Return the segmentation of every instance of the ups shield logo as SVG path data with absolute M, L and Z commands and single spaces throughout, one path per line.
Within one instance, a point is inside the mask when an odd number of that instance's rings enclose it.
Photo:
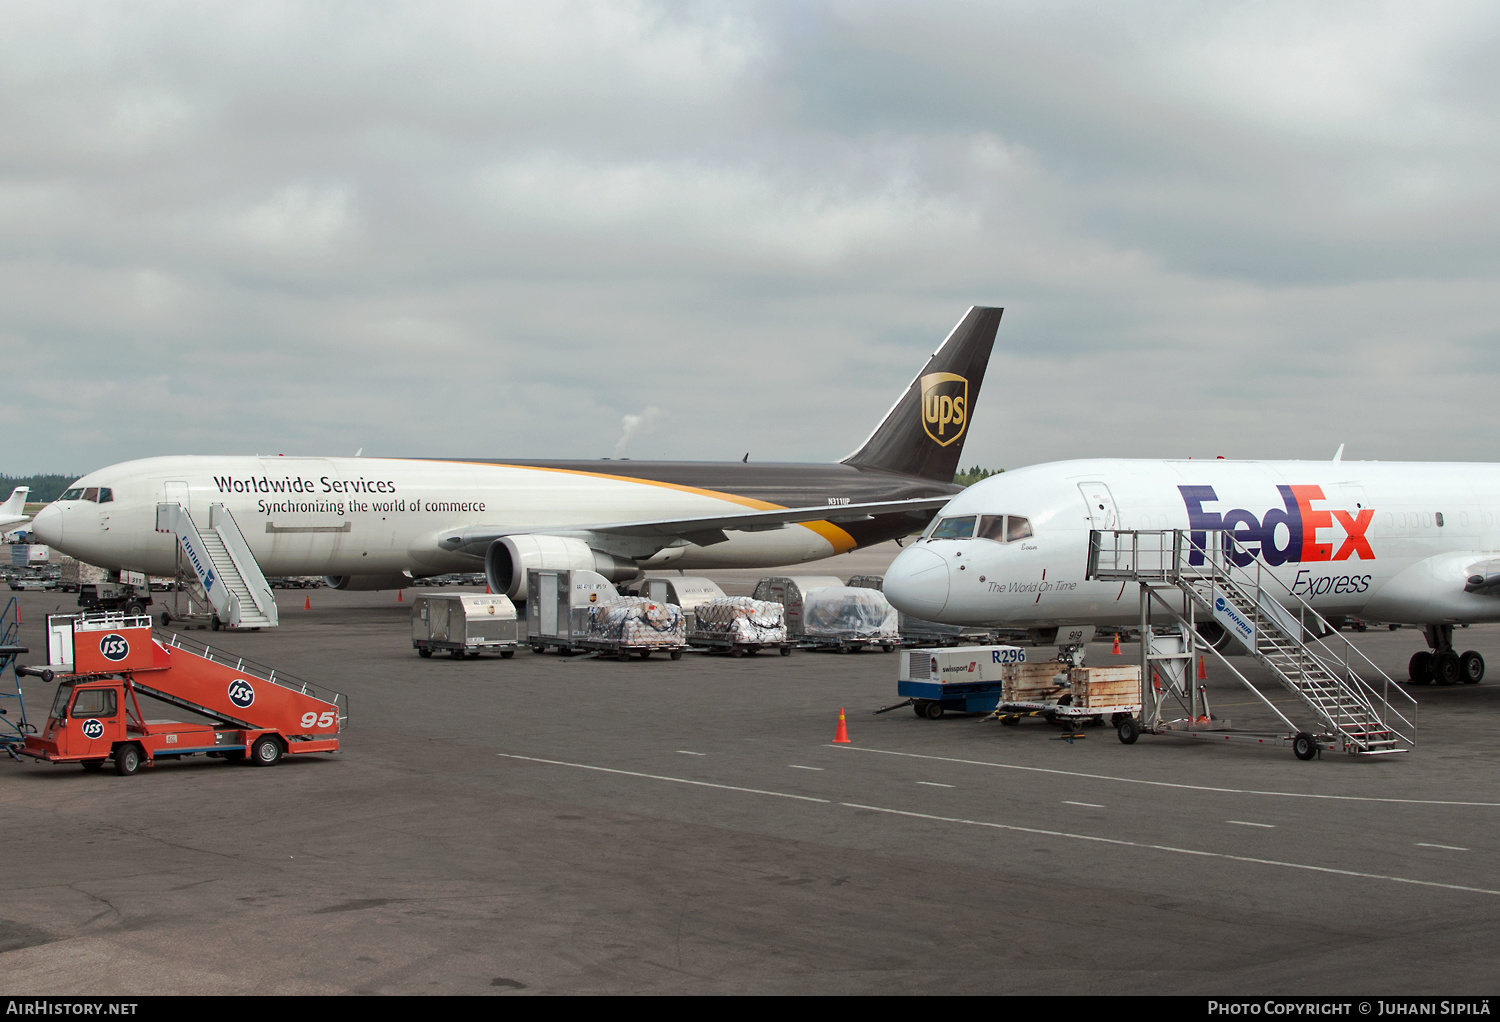
M 921 377 L 921 410 L 924 432 L 940 446 L 946 447 L 961 438 L 967 426 L 967 379 L 954 373 L 934 373 Z

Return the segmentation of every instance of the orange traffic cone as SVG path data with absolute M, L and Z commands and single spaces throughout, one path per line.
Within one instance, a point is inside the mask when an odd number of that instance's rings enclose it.
M 310 596 L 305 597 L 304 606 L 304 610 L 311 610 L 310 600 Z
M 1114 639 L 1112 651 L 1112 655 L 1117 656 L 1121 655 L 1121 648 L 1120 637 L 1118 633 L 1116 633 Z
M 398 602 L 404 602 L 404 597 L 403 590 L 398 589 Z
M 487 583 L 485 593 L 487 595 L 492 595 L 491 588 Z
M 844 710 L 841 706 L 835 738 L 832 743 L 839 744 L 850 744 L 847 732 Z
M 1197 680 L 1206 680 L 1206 670 L 1204 658 L 1200 655 L 1198 663 Z

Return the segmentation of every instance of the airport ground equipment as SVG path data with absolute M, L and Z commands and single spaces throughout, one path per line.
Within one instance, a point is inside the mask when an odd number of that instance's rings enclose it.
M 1019 646 L 975 646 L 907 649 L 901 651 L 898 663 L 898 694 L 907 697 L 907 701 L 878 711 L 883 712 L 910 704 L 917 716 L 936 720 L 946 712 L 988 713 L 996 709 L 1003 693 L 1003 668 L 1009 664 L 1027 663 L 1027 651 Z
M 898 613 L 881 592 L 866 588 L 833 586 L 806 590 L 804 594 L 798 647 L 810 649 L 829 649 L 847 653 L 869 648 L 879 648 L 888 653 L 899 647 Z
M 843 585 L 842 581 L 835 576 L 776 576 L 761 578 L 752 594 L 754 599 L 780 603 L 784 608 L 785 622 L 789 635 L 794 641 L 800 639 L 802 634 L 802 619 L 805 593 L 816 588 Z
M 24 698 L 18 676 L 12 668 L 11 675 L 14 691 L 0 690 L 0 746 L 11 758 L 19 759 L 18 749 L 23 745 L 27 734 L 35 734 L 35 727 L 27 721 Z M 10 597 L 0 612 L 0 683 L 6 670 L 14 667 L 16 658 L 27 653 L 29 648 L 18 644 L 19 632 L 19 605 L 15 597 Z
M 591 628 L 591 609 L 620 600 L 614 584 L 598 573 L 587 569 L 528 569 L 527 642 L 536 654 L 552 648 L 564 655 L 578 653 L 596 657 L 612 656 L 625 661 L 634 655 L 646 658 L 657 652 L 666 652 L 676 661 L 687 648 L 684 629 L 669 641 L 633 641 L 605 636 L 597 625 Z M 680 608 L 677 620 L 681 622 Z
M 452 658 L 477 657 L 484 652 L 498 652 L 502 658 L 509 659 L 520 645 L 518 614 L 512 601 L 503 594 L 443 593 L 424 593 L 413 597 L 411 613 L 412 644 L 421 657 L 428 658 L 436 652 L 447 652 Z
M 1139 666 L 1082 667 L 1074 666 L 1066 647 L 1060 647 L 1058 658 L 1047 662 L 1017 662 L 1005 666 L 1001 700 L 991 716 L 1012 727 L 1027 718 L 1040 717 L 1050 722 L 1073 726 L 1109 723 L 1118 728 L 1136 720 L 1143 708 L 1140 700 L 1141 670 Z
M 990 641 L 994 636 L 987 630 L 916 618 L 898 611 L 898 628 L 901 645 L 930 648 L 940 646 L 981 645 Z M 883 575 L 855 575 L 848 580 L 848 586 L 856 588 L 871 588 L 883 592 Z
M 278 611 L 273 592 L 227 506 L 221 503 L 210 504 L 208 511 L 208 528 L 201 530 L 191 514 L 181 503 L 157 503 L 156 531 L 175 535 L 179 571 L 189 566 L 213 608 L 217 622 L 233 628 L 265 628 L 278 626 Z
M 691 634 L 695 628 L 697 607 L 712 600 L 725 599 L 726 595 L 720 586 L 708 577 L 673 577 L 660 578 L 654 577 L 643 579 L 638 589 L 638 595 L 654 600 L 679 606 L 683 612 L 686 629 Z
M 793 645 L 786 628 L 784 607 L 778 603 L 746 597 L 726 597 L 702 602 L 697 606 L 692 625 L 687 637 L 690 645 L 701 652 L 725 652 L 734 657 L 757 654 L 761 649 L 776 648 L 782 656 L 790 655 Z
M 1417 702 L 1269 570 L 1263 570 L 1261 559 L 1241 552 L 1227 532 L 1170 530 L 1091 530 L 1086 578 L 1139 585 L 1140 634 L 1152 635 L 1153 622 L 1170 623 L 1185 640 L 1186 649 L 1163 653 L 1155 643 L 1141 643 L 1141 717 L 1120 723 L 1120 741 L 1130 744 L 1142 733 L 1270 745 L 1290 745 L 1299 759 L 1311 759 L 1324 749 L 1365 757 L 1410 751 L 1416 743 Z M 1214 717 L 1204 701 L 1205 688 L 1180 682 L 1169 668 L 1188 663 L 1207 652 L 1285 726 L 1263 731 L 1236 730 Z M 1295 697 L 1315 722 L 1306 726 L 1295 723 L 1216 647 L 1198 638 L 1197 622 L 1212 620 L 1234 638 Z
M 347 718 L 347 697 L 178 637 L 154 638 L 148 616 L 100 615 L 53 615 L 48 619 L 49 667 L 18 669 L 17 673 L 59 683 L 43 733 L 28 736 L 20 752 L 51 763 L 78 763 L 93 771 L 112 761 L 118 774 L 129 775 L 159 759 L 203 754 L 235 762 L 247 759 L 256 766 L 274 766 L 285 754 L 336 753 Z M 193 723 L 146 719 L 138 701 L 142 694 L 210 719 Z

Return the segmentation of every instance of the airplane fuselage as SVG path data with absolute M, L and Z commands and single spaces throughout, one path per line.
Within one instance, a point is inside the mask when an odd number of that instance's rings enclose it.
M 169 576 L 178 568 L 175 537 L 155 531 L 157 504 L 175 501 L 206 522 L 209 504 L 225 504 L 266 575 L 418 575 L 480 569 L 483 558 L 439 546 L 441 536 L 474 524 L 516 530 L 559 529 L 593 522 L 699 516 L 828 503 L 832 511 L 842 504 L 946 495 L 959 489 L 949 483 L 839 464 L 658 463 L 623 460 L 490 462 L 411 459 L 178 456 L 121 463 L 82 477 L 72 488 L 95 497 L 56 501 L 36 517 L 37 538 L 80 560 L 106 568 Z M 926 521 L 892 513 L 857 522 L 814 522 L 765 531 L 729 533 L 721 543 L 668 546 L 641 563 L 643 568 L 759 567 L 811 561 L 912 532 Z
M 900 554 L 886 576 L 885 591 L 895 605 L 911 615 L 968 625 L 1034 627 L 1075 624 L 1126 625 L 1140 620 L 1135 586 L 1085 580 L 1090 530 L 1190 530 L 1211 544 L 1228 535 L 1240 564 L 1257 562 L 1327 617 L 1351 615 L 1387 623 L 1452 624 L 1500 620 L 1500 598 L 1465 591 L 1466 578 L 1500 551 L 1500 464 L 1103 460 L 1051 463 L 1008 472 L 970 487 L 946 506 L 923 538 Z M 938 538 L 964 529 L 944 522 L 973 515 L 977 532 L 1001 514 L 1022 518 L 1031 535 L 1015 539 Z

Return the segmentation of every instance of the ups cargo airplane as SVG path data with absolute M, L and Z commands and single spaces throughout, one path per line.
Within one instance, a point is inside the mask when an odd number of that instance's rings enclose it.
M 34 518 L 36 538 L 87 563 L 113 570 L 168 575 L 176 571 L 176 540 L 155 530 L 158 503 L 178 503 L 206 523 L 210 504 L 226 505 L 265 575 L 325 575 L 336 589 L 402 588 L 423 575 L 483 569 L 493 590 L 524 601 L 529 568 L 592 569 L 617 582 L 638 577 L 645 569 L 763 567 L 811 561 L 919 531 L 958 489 L 953 479 L 1002 313 L 998 307 L 970 309 L 861 447 L 836 464 L 645 462 L 628 460 L 534 461 L 212 456 L 158 457 L 119 464 L 87 474 Z
M 1126 626 L 1140 623 L 1137 593 L 1119 583 L 1085 581 L 1090 530 L 1189 530 L 1189 547 L 1223 543 L 1233 562 L 1246 567 L 1256 558 L 1330 621 L 1344 617 L 1423 626 L 1428 646 L 1410 659 L 1409 676 L 1416 683 L 1482 680 L 1485 664 L 1478 652 L 1454 653 L 1454 625 L 1500 620 L 1500 464 L 1082 460 L 1032 466 L 987 479 L 966 490 L 945 507 L 921 538 L 898 555 L 885 577 L 884 590 L 894 606 L 913 616 L 957 624 L 1047 628 L 1066 625 Z

